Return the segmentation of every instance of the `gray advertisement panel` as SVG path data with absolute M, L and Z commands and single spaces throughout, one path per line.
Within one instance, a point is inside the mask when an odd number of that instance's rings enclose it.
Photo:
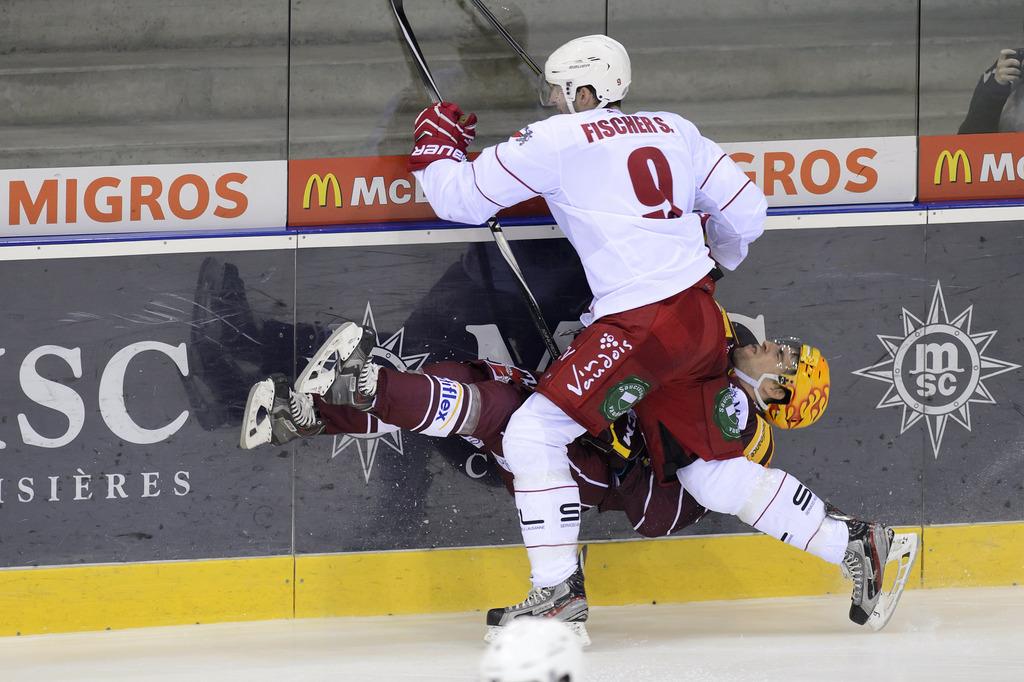
M 538 370 L 549 362 L 506 268 L 491 242 L 319 248 L 282 251 L 6 262 L 1 276 L 7 292 L 0 371 L 6 389 L 0 398 L 0 566 L 515 544 L 520 541 L 514 508 L 491 463 L 469 442 L 404 433 L 329 436 L 246 452 L 237 448 L 239 418 L 249 385 L 272 371 L 294 374 L 335 323 L 347 318 L 367 325 L 376 333 L 377 358 L 393 367 L 414 370 L 432 361 L 487 357 Z M 797 335 L 822 349 L 831 365 L 831 402 L 824 419 L 809 430 L 778 433 L 774 463 L 849 513 L 907 525 L 1024 520 L 1020 406 L 1023 323 L 1012 312 L 1020 308 L 1021 223 L 772 231 L 756 243 L 743 267 L 719 282 L 718 298 L 740 323 L 759 336 Z M 590 298 L 578 262 L 564 239 L 513 242 L 550 327 L 569 332 Z M 583 539 L 632 538 L 633 530 L 622 513 L 585 514 Z M 688 533 L 748 531 L 740 522 L 710 515 Z
M 487 357 L 535 370 L 549 362 L 510 273 L 493 243 L 474 243 L 298 250 L 298 318 L 322 324 L 347 319 L 366 324 L 376 331 L 382 363 L 414 370 L 429 362 Z M 403 432 L 370 438 L 328 437 L 307 443 L 311 457 L 301 450 L 296 462 L 296 551 L 315 552 L 333 549 L 375 550 L 521 543 L 513 502 L 501 484 L 494 466 L 473 446 L 459 438 L 442 440 Z M 515 241 L 513 248 L 551 329 L 575 328 L 591 297 L 577 258 L 566 240 Z
M 292 251 L 3 262 L 0 278 L 5 295 L 0 350 L 0 514 L 0 566 L 18 566 L 285 554 L 291 549 L 291 450 L 258 461 L 237 448 L 238 424 L 251 375 L 292 365 L 293 340 L 290 334 L 278 337 L 274 326 L 292 328 L 294 264 Z M 250 273 L 244 289 L 238 273 Z M 266 321 L 257 328 L 254 316 Z
M 1019 323 L 1006 315 L 1020 224 L 1003 224 L 832 229 L 769 232 L 753 248 L 749 261 L 719 284 L 719 299 L 740 322 L 768 335 L 797 335 L 822 348 L 832 366 L 832 393 L 828 416 L 812 429 L 778 434 L 775 466 L 789 471 L 836 505 L 854 514 L 905 525 L 1020 519 L 1024 513 L 1020 489 L 1021 455 L 1008 445 L 1019 441 L 1021 428 L 1011 399 L 1022 379 L 1017 372 Z M 475 461 L 470 446 L 403 433 L 400 444 L 382 436 L 369 442 L 339 439 L 331 443 L 331 459 L 298 460 L 296 515 L 297 551 L 327 551 L 321 543 L 367 549 L 451 546 L 519 541 L 510 499 L 498 488 L 472 484 Z M 337 301 L 334 312 L 356 320 L 371 320 L 382 343 L 401 333 L 405 357 L 430 353 L 429 359 L 485 357 L 495 349 L 534 343 L 533 358 L 541 355 L 529 323 L 501 266 L 491 270 L 508 308 L 500 314 L 465 264 L 436 275 L 451 258 L 429 259 L 426 253 L 445 250 L 466 262 L 474 250 L 491 253 L 490 245 L 451 246 L 366 251 L 369 258 L 349 260 L 359 249 L 347 250 L 345 275 L 323 276 L 339 256 L 331 250 L 300 252 L 299 298 L 299 318 L 326 300 Z M 347 472 L 345 486 L 357 501 L 330 526 L 308 526 L 316 497 L 332 494 L 316 488 L 331 479 L 330 466 Z M 961 285 L 957 262 L 938 262 L 931 244 L 945 244 L 947 232 L 996 269 L 974 270 L 986 285 Z M 633 536 L 623 515 L 591 513 L 582 530 L 586 540 Z M 542 267 L 526 273 L 553 325 L 573 318 L 550 297 L 552 270 Z M 748 531 L 741 523 L 711 515 L 689 531 L 697 533 Z M 406 279 L 402 263 L 433 263 L 431 277 Z M 561 243 L 540 242 L 519 259 L 534 266 L 531 256 L 556 252 Z M 381 266 L 389 271 L 390 287 L 378 293 L 369 282 Z M 503 341 L 488 340 L 476 329 L 496 325 Z M 511 359 L 533 368 L 528 359 L 510 353 Z M 949 250 L 951 261 L 962 259 L 963 250 Z M 327 448 L 311 442 L 310 447 L 325 453 Z

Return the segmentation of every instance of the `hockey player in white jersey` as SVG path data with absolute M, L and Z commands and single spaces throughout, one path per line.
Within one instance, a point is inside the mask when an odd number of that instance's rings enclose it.
M 531 567 L 531 611 L 562 618 L 561 605 L 579 602 L 583 580 L 576 553 L 580 513 L 579 492 L 571 477 L 565 446 L 586 431 L 595 434 L 632 407 L 649 423 L 675 430 L 671 412 L 700 401 L 705 381 L 726 375 L 728 360 L 712 272 L 716 265 L 734 270 L 747 255 L 748 245 L 762 233 L 767 204 L 762 193 L 716 143 L 703 137 L 692 123 L 672 112 L 623 113 L 619 108 L 631 81 L 630 60 L 623 45 L 601 34 L 574 39 L 556 50 L 546 61 L 542 101 L 561 113 L 525 127 L 506 142 L 485 149 L 472 163 L 466 162 L 465 150 L 475 136 L 476 117 L 447 102 L 434 105 L 417 116 L 409 166 L 439 217 L 468 224 L 481 224 L 502 208 L 539 195 L 579 255 L 594 299 L 582 322 L 588 326 L 541 378 L 538 389 L 511 418 L 502 445 L 515 478 L 517 508 Z M 672 434 L 700 457 L 713 457 L 706 443 L 689 442 L 687 433 Z M 524 610 L 511 608 L 489 612 L 488 623 L 499 626 Z M 660 480 L 667 481 L 675 474 L 658 461 L 651 461 Z M 711 215 L 704 228 L 696 210 Z

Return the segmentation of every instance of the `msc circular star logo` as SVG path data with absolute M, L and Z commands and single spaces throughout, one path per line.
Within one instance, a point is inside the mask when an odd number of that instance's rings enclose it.
M 996 404 L 984 381 L 997 375 L 1019 368 L 1019 365 L 985 356 L 985 351 L 998 331 L 972 332 L 973 304 L 951 320 L 948 314 L 940 282 L 937 282 L 926 318 L 923 322 L 903 307 L 902 314 L 904 327 L 902 336 L 877 335 L 889 357 L 880 363 L 854 371 L 853 374 L 889 384 L 888 389 L 875 408 L 902 407 L 901 435 L 921 420 L 925 420 L 934 454 L 937 459 L 947 423 L 951 419 L 971 432 L 971 404 Z

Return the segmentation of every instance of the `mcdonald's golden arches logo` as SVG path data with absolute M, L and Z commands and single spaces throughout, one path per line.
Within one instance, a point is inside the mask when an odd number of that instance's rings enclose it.
M 322 177 L 319 173 L 314 173 L 309 176 L 304 188 L 302 209 L 310 209 L 311 205 L 312 191 L 315 184 L 317 191 L 317 206 L 323 208 L 327 206 L 327 199 L 328 189 L 332 189 L 334 197 L 334 208 L 342 208 L 342 195 L 339 183 L 334 173 L 328 173 Z
M 941 185 L 941 181 L 943 164 L 945 165 L 947 178 L 949 183 L 955 183 L 958 181 L 959 169 L 962 163 L 964 171 L 964 183 L 971 184 L 973 180 L 970 160 L 965 152 L 962 148 L 958 148 L 954 153 L 947 149 L 943 150 L 939 155 L 936 161 L 934 172 L 934 185 Z
M 1016 132 L 961 135 L 924 136 L 918 138 L 919 159 L 918 168 L 918 200 L 924 202 L 962 200 L 1024 199 L 1024 166 L 1018 171 L 1018 166 L 1024 162 L 1024 134 Z

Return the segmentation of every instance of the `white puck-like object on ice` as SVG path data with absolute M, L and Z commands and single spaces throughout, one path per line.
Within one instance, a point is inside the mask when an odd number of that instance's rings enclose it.
M 874 631 L 879 631 L 889 622 L 901 597 L 918 553 L 919 542 L 918 535 L 911 533 L 894 534 L 886 561 L 887 566 L 893 562 L 897 562 L 896 568 L 897 572 L 894 582 L 888 590 L 883 590 L 873 611 L 867 622 L 868 626 Z
M 567 624 L 548 618 L 520 617 L 503 627 L 491 642 L 481 662 L 480 677 L 481 682 L 532 682 L 536 680 L 556 680 L 560 682 L 579 682 L 584 679 L 583 646 L 580 639 Z

